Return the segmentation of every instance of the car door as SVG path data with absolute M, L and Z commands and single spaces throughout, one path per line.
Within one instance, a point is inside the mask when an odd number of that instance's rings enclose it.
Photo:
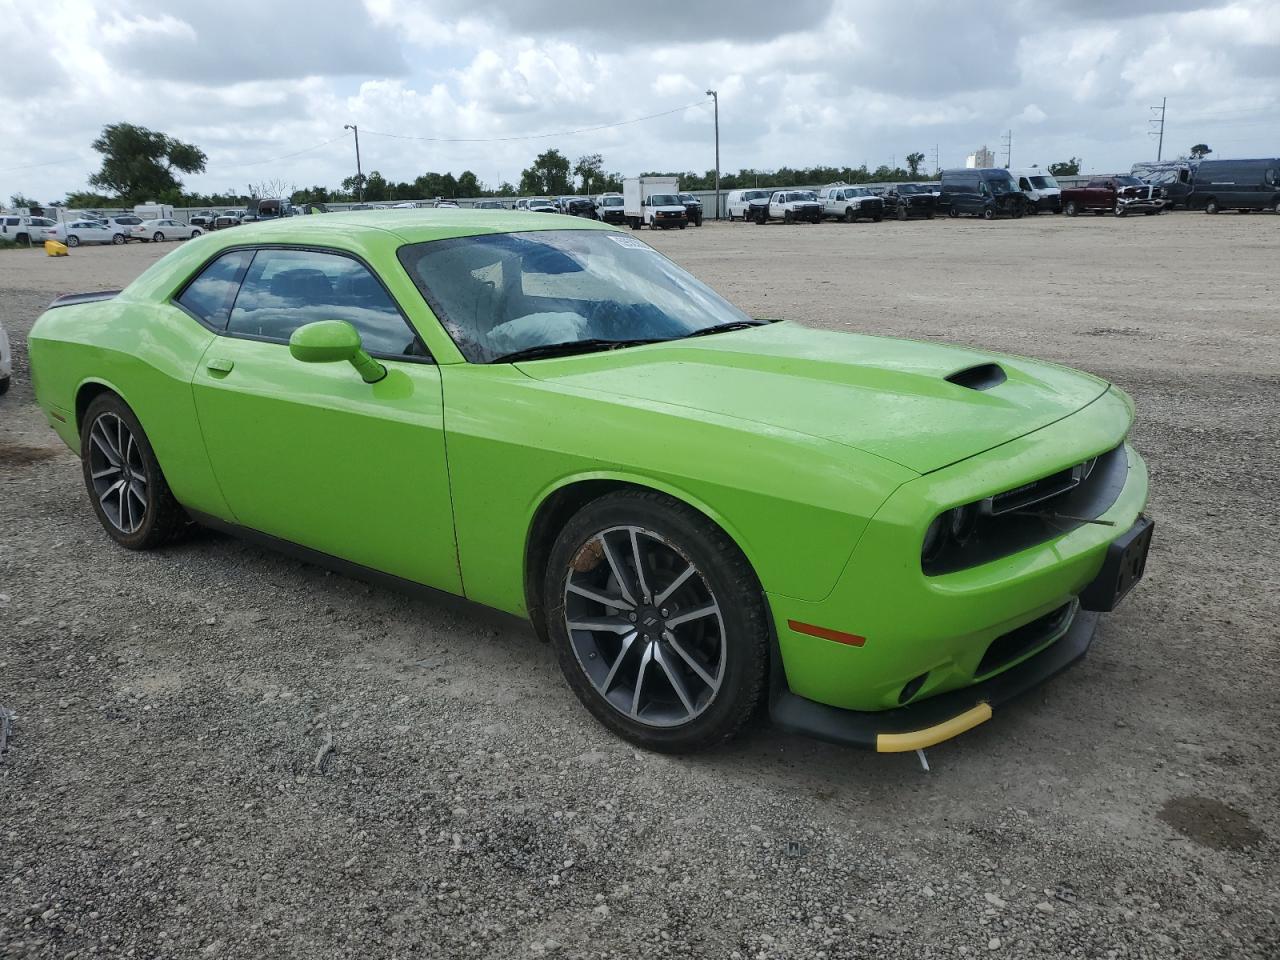
M 364 262 L 341 250 L 265 247 L 230 251 L 211 263 L 175 301 L 217 333 L 197 367 L 192 384 L 201 430 L 215 475 L 235 523 L 337 558 L 454 593 L 461 593 L 445 457 L 441 377 L 423 344 L 384 285 Z M 347 362 L 303 363 L 292 357 L 287 341 L 296 328 L 317 320 L 347 320 L 359 330 L 365 349 L 387 369 L 386 378 L 370 385 Z

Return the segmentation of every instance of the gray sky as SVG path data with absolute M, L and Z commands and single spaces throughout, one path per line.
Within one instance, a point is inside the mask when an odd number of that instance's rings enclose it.
M 394 180 L 469 168 L 491 185 L 517 178 L 538 151 L 554 145 L 571 157 L 600 151 L 609 170 L 709 169 L 714 163 L 708 86 L 721 93 L 722 168 L 891 163 L 916 150 L 951 167 L 984 143 L 1003 161 L 1002 136 L 1012 129 L 1014 167 L 1082 156 L 1086 170 L 1116 170 L 1155 155 L 1147 108 L 1169 97 L 1165 155 L 1173 156 L 1204 140 L 1221 156 L 1280 155 L 1280 11 L 1275 0 L 1204 4 L 1191 0 L 1131 0 L 1126 4 L 1024 0 L 986 4 L 846 0 L 602 3 L 597 0 L 200 0 L 50 0 L 0 0 L 0 21 L 6 25 L 0 84 L 0 196 L 20 191 L 46 201 L 83 187 L 98 163 L 88 144 L 105 123 L 127 120 L 197 143 L 209 156 L 207 174 L 185 178 L 189 189 L 244 191 L 248 183 L 276 177 L 294 185 L 335 184 L 355 170 L 347 123 L 359 123 L 364 167 Z M 517 138 L 607 124 L 681 107 L 658 119 L 582 134 L 493 142 L 435 142 L 400 138 Z

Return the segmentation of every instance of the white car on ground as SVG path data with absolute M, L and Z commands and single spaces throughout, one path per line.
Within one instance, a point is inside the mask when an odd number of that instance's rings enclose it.
M 764 224 L 768 219 L 779 220 L 789 224 L 802 221 L 816 224 L 821 221 L 823 213 L 822 205 L 813 191 L 792 189 L 773 192 L 767 207 L 757 206 L 757 223 Z
M 21 215 L 0 215 L 0 237 L 21 245 L 40 245 L 47 239 L 54 239 L 52 231 L 56 225 L 55 221 L 47 218 Z
M 84 243 L 97 243 L 124 244 L 127 239 L 122 227 L 108 224 L 103 221 L 83 219 L 59 223 L 54 229 L 54 236 L 48 239 L 56 239 L 64 243 L 69 247 L 76 247 Z
M 166 219 L 147 220 L 131 228 L 131 238 L 146 241 L 161 242 L 167 240 L 189 239 L 201 235 L 203 231 L 198 227 L 173 219 Z
M 1020 171 L 1010 171 L 1017 181 L 1020 189 L 1026 198 L 1028 211 L 1034 213 L 1045 211 L 1056 213 L 1062 213 L 1061 189 L 1055 178 L 1042 169 L 1034 168 Z
M 10 344 L 4 327 L 0 323 L 0 395 L 6 394 L 10 386 L 12 369 L 12 354 Z
M 773 191 L 766 189 L 731 190 L 727 197 L 726 206 L 730 221 L 740 219 L 745 222 L 748 216 L 748 209 L 752 200 L 766 199 L 771 196 Z

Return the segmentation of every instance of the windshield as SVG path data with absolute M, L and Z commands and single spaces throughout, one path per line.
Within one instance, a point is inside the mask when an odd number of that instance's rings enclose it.
M 606 197 L 601 200 L 601 205 L 606 206 L 623 206 L 623 197 Z
M 680 199 L 677 195 L 652 195 L 650 198 L 650 205 L 655 206 L 677 206 L 682 205 Z
M 750 319 L 680 267 L 633 236 L 600 230 L 554 230 L 455 238 L 403 246 L 397 254 L 401 262 L 468 361 L 487 364 L 510 353 L 544 345 L 593 340 L 621 341 L 677 338 L 726 323 L 752 323 Z
M 1040 175 L 1038 176 L 1033 176 L 1029 178 L 1030 182 L 1035 189 L 1056 189 L 1060 187 L 1053 177 L 1048 175 Z
M 796 201 L 816 201 L 816 194 L 812 191 L 800 191 L 791 193 L 791 200 Z
M 1013 192 L 1019 192 L 1016 183 L 1012 180 L 1011 176 L 1006 174 L 1004 177 L 992 177 L 986 181 L 993 193 L 998 195 Z
M 751 190 L 743 193 L 743 200 L 750 200 L 771 197 L 771 192 L 767 190 Z
M 926 189 L 914 184 L 901 184 L 896 187 L 899 194 L 915 194 L 928 192 Z
M 1117 184 L 1127 186 L 1143 186 L 1145 185 L 1143 181 L 1136 177 L 1130 176 L 1119 176 L 1115 178 Z

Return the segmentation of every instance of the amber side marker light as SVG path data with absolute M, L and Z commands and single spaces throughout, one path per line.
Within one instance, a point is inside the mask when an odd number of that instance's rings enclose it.
M 788 627 L 795 632 L 816 637 L 827 640 L 858 647 L 862 647 L 866 641 L 866 637 L 792 620 L 788 620 Z

